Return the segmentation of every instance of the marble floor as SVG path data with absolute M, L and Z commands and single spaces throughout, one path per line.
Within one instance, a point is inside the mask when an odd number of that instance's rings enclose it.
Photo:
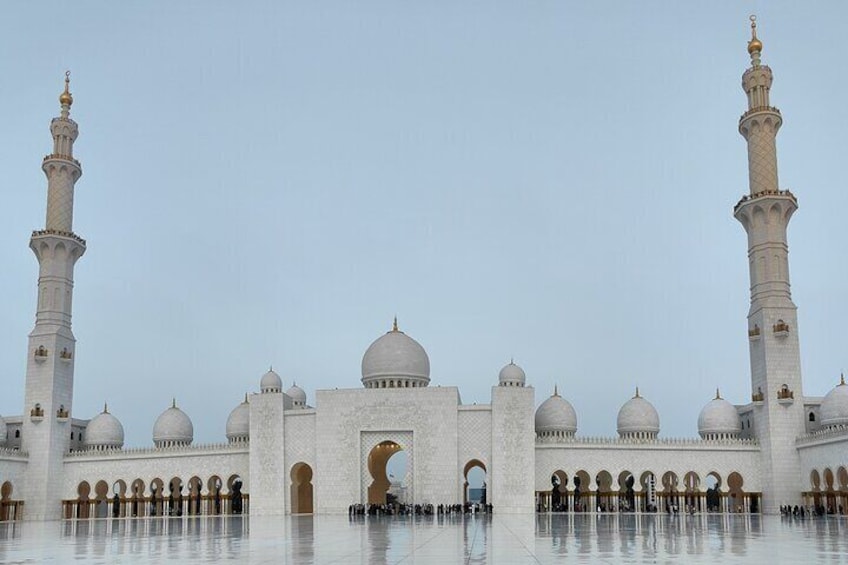
M 256 563 L 330 564 L 561 563 L 565 561 L 601 563 L 763 563 L 848 563 L 848 519 L 835 517 L 800 520 L 768 516 L 722 515 L 698 515 L 692 516 L 592 514 L 496 515 L 489 516 L 393 517 L 301 516 L 272 518 L 240 517 L 112 519 L 42 523 L 0 523 L 0 564 L 45 563 L 158 563 L 168 561 L 184 563 Z

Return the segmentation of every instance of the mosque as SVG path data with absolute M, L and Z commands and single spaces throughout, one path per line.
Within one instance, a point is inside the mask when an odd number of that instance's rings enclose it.
M 74 265 L 86 252 L 86 242 L 73 231 L 73 195 L 82 170 L 72 151 L 79 127 L 70 116 L 73 101 L 66 76 L 60 114 L 50 122 L 54 146 L 41 165 L 47 177 L 46 226 L 32 233 L 30 244 L 39 264 L 36 322 L 28 340 L 25 398 L 22 415 L 0 418 L 0 520 L 48 520 L 161 515 L 345 513 L 352 503 L 385 504 L 391 484 L 386 471 L 387 460 L 400 450 L 407 454 L 406 474 L 401 483 L 406 502 L 424 504 L 459 504 L 468 500 L 468 472 L 476 467 L 485 472 L 487 500 L 499 514 L 562 511 L 694 511 L 776 513 L 781 505 L 811 505 L 836 513 L 848 509 L 848 388 L 843 380 L 822 398 L 803 395 L 795 303 L 791 300 L 786 229 L 797 206 L 796 196 L 778 186 L 775 138 L 783 116 L 769 99 L 773 71 L 761 62 L 762 46 L 752 17 L 751 64 L 741 77 L 748 104 L 738 128 L 747 142 L 750 190 L 732 210 L 747 233 L 751 297 L 747 331 L 751 364 L 751 397 L 735 405 L 718 394 L 702 408 L 698 420 L 699 438 L 673 439 L 661 437 L 658 411 L 638 390 L 617 412 L 617 437 L 591 438 L 578 436 L 578 417 L 571 403 L 556 390 L 537 407 L 523 369 L 511 362 L 500 371 L 488 405 L 462 405 L 457 387 L 430 387 L 430 362 L 425 348 L 395 325 L 365 350 L 361 366 L 361 389 L 318 390 L 312 400 L 296 385 L 286 388 L 280 376 L 271 370 L 260 377 L 258 391 L 237 404 L 226 421 L 226 443 L 194 446 L 192 419 L 174 403 L 156 419 L 150 448 L 125 448 L 123 424 L 107 408 L 90 419 L 78 419 L 73 411 L 73 377 L 77 350 L 71 322 Z

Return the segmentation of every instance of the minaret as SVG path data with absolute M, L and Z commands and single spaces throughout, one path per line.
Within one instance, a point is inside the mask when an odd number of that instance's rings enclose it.
M 760 443 L 762 456 L 763 512 L 776 514 L 781 504 L 800 504 L 800 462 L 795 446 L 795 438 L 805 432 L 796 305 L 791 300 L 788 260 L 787 227 L 798 201 L 789 190 L 779 190 L 775 139 L 782 122 L 781 112 L 770 104 L 769 96 L 773 78 L 771 69 L 761 63 L 762 42 L 756 36 L 756 18 L 751 16 L 752 39 L 747 43 L 752 65 L 743 74 L 742 85 L 747 95 L 748 109 L 740 118 L 739 131 L 747 141 L 750 191 L 734 208 L 734 217 L 741 222 L 748 235 L 748 256 L 750 275 L 751 304 L 748 316 L 748 327 L 751 367 L 752 397 L 754 408 L 754 432 Z
M 50 128 L 53 139 L 53 152 L 43 158 L 42 168 L 47 178 L 47 205 L 45 229 L 32 232 L 30 245 L 39 263 L 38 293 L 35 326 L 29 336 L 22 436 L 22 449 L 29 453 L 26 488 L 26 520 L 60 519 L 61 515 L 61 495 L 63 458 L 69 447 L 70 415 L 72 409 L 75 339 L 71 330 L 71 320 L 74 265 L 86 250 L 85 241 L 72 232 L 74 184 L 82 174 L 80 163 L 73 158 L 73 144 L 78 134 L 78 126 L 69 116 L 73 99 L 69 90 L 69 73 L 65 73 L 65 91 L 59 97 L 61 107 L 60 116 L 52 119 Z

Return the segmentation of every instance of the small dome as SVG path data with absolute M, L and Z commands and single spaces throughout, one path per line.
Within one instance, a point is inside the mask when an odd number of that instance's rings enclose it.
M 154 425 L 153 432 L 153 438 L 154 444 L 158 447 L 167 447 L 177 445 L 189 445 L 193 440 L 193 425 L 190 419 L 182 410 L 177 407 L 174 400 L 173 405 L 162 413 L 157 419 Z
M 523 387 L 525 384 L 526 377 L 525 373 L 521 367 L 515 364 L 512 359 L 511 362 L 502 368 L 499 374 L 499 386 L 516 386 Z
M 412 386 L 420 387 L 429 385 L 430 364 L 426 351 L 419 343 L 399 330 L 395 319 L 393 329 L 373 342 L 366 351 L 363 357 L 361 366 L 362 372 L 362 382 L 367 387 L 383 388 L 398 386 L 405 386 L 408 380 Z
M 729 402 L 721 397 L 717 390 L 716 397 L 704 406 L 700 413 L 698 420 L 698 431 L 702 438 L 731 437 L 735 437 L 741 430 L 741 423 L 735 407 Z
M 0 415 L 0 446 L 4 446 L 7 439 L 7 426 L 5 420 Z
M 305 391 L 294 383 L 293 382 L 293 386 L 286 391 L 286 395 L 290 397 L 293 401 L 294 405 L 300 407 L 305 407 L 307 398 Z
M 617 419 L 617 431 L 621 437 L 629 437 L 652 438 L 656 437 L 659 431 L 659 417 L 657 411 L 651 403 L 639 395 L 638 387 L 635 396 L 626 402 L 619 411 Z
M 245 399 L 231 411 L 226 424 L 226 437 L 230 443 L 247 441 L 249 439 L 250 417 L 250 409 L 247 397 L 245 395 Z
M 543 436 L 554 434 L 559 434 L 567 436 L 573 436 L 577 430 L 577 419 L 575 410 L 570 403 L 559 395 L 555 388 L 554 394 L 543 402 L 536 411 L 535 416 L 535 432 Z
M 119 449 L 123 447 L 124 441 L 124 430 L 122 425 L 117 418 L 108 412 L 108 408 L 104 405 L 104 410 L 89 421 L 88 425 L 86 426 L 84 443 L 87 449 Z
M 848 426 L 848 385 L 845 384 L 844 377 L 842 377 L 841 382 L 826 395 L 820 407 L 821 423 L 823 427 L 838 426 Z
M 263 375 L 260 381 L 260 393 L 277 393 L 282 392 L 282 379 L 272 368 Z

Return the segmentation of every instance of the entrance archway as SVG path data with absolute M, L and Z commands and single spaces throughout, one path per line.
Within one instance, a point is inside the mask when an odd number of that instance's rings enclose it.
M 463 492 L 463 503 L 474 503 L 487 504 L 488 498 L 486 479 L 487 472 L 485 464 L 481 461 L 477 459 L 471 459 L 465 466 L 463 472 L 464 479 Z
M 313 486 L 311 482 L 313 471 L 309 465 L 303 462 L 298 462 L 292 468 L 290 474 L 292 482 L 290 488 L 291 510 L 292 514 L 309 514 L 313 513 Z
M 387 465 L 390 458 L 395 454 L 403 450 L 401 446 L 393 441 L 383 441 L 375 446 L 369 453 L 367 462 L 368 470 L 373 480 L 368 489 L 368 503 L 373 504 L 382 505 L 387 503 L 387 494 L 391 484 L 387 475 Z

